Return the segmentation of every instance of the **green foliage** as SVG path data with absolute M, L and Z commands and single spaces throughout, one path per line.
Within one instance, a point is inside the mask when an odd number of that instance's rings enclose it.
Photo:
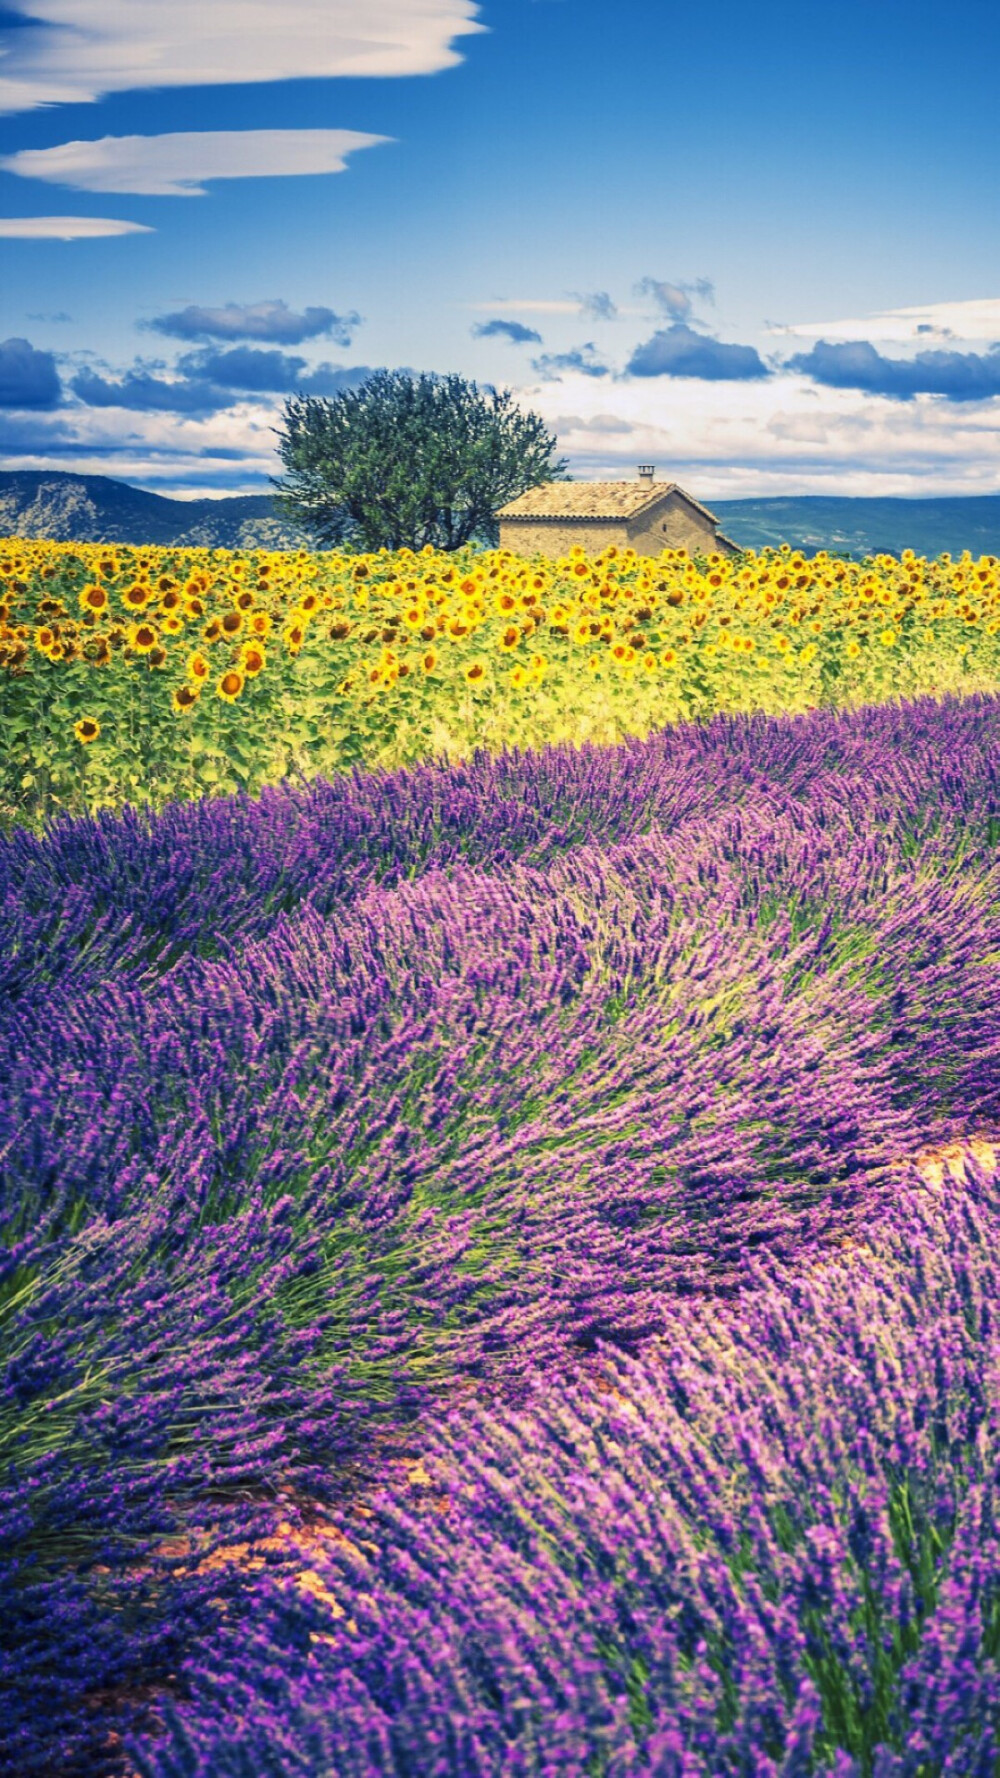
M 451 551 L 475 539 L 489 544 L 497 541 L 496 513 L 508 500 L 545 481 L 564 478 L 565 460 L 553 461 L 555 442 L 539 416 L 518 410 L 509 391 L 481 390 L 461 377 L 378 371 L 357 389 L 343 391 L 334 398 L 302 397 L 287 400 L 278 449 L 287 474 L 274 482 L 281 511 L 327 545 L 352 544 L 364 550 L 434 547 Z

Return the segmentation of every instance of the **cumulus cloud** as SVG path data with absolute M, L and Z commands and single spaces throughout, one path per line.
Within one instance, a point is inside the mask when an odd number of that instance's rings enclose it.
M 369 366 L 337 366 L 325 361 L 305 374 L 307 361 L 299 355 L 248 347 L 238 347 L 227 351 L 209 349 L 180 356 L 177 369 L 186 380 L 203 383 L 213 388 L 260 394 L 300 392 L 315 395 L 331 395 L 356 386 L 372 373 Z
M 263 340 L 280 345 L 295 345 L 312 338 L 327 337 L 344 346 L 350 345 L 354 330 L 361 324 L 361 318 L 354 310 L 340 315 L 327 307 L 309 306 L 301 314 L 290 310 L 282 299 L 270 299 L 251 304 L 229 303 L 220 307 L 193 305 L 140 324 L 170 337 L 192 341 Z
M 684 322 L 689 321 L 693 313 L 692 295 L 705 301 L 714 302 L 714 287 L 710 281 L 704 278 L 691 282 L 684 281 L 670 282 L 645 276 L 634 287 L 634 294 L 651 298 L 663 314 L 673 321 Z
M 126 371 L 121 379 L 110 379 L 85 366 L 70 381 L 72 392 L 87 406 L 101 408 L 119 408 L 145 412 L 168 412 L 205 415 L 233 404 L 233 391 L 198 380 L 167 380 L 141 368 Z
M 871 316 L 814 323 L 768 324 L 768 332 L 777 335 L 855 342 L 859 340 L 902 341 L 926 338 L 997 341 L 1000 337 L 1000 297 L 934 304 L 881 311 Z
M 494 319 L 487 323 L 474 325 L 472 330 L 473 337 L 482 338 L 500 337 L 506 338 L 513 343 L 542 343 L 542 337 L 537 331 L 518 322 L 499 319 Z
M 914 402 L 888 401 L 859 390 L 822 387 L 791 371 L 787 375 L 733 382 L 678 378 L 670 383 L 668 400 L 658 380 L 635 378 L 595 381 L 579 374 L 567 374 L 561 382 L 543 380 L 520 391 L 521 399 L 558 432 L 560 452 L 569 457 L 571 474 L 604 478 L 634 478 L 636 462 L 655 462 L 659 480 L 676 481 L 711 506 L 714 497 L 754 497 L 772 494 L 906 495 L 995 493 L 1000 486 L 1000 403 L 954 404 L 919 395 Z M 609 409 L 625 429 L 617 435 L 605 427 Z
M 12 337 L 0 343 L 0 408 L 46 409 L 56 406 L 61 398 L 61 386 L 53 355 L 34 348 L 26 338 Z
M 0 159 L 0 168 L 16 175 L 101 193 L 179 196 L 206 195 L 206 182 L 221 179 L 343 173 L 347 154 L 391 139 L 349 130 L 306 129 L 300 130 L 264 129 L 244 131 L 196 131 L 147 136 L 106 137 L 89 141 L 73 141 L 42 149 L 25 149 Z
M 76 397 L 88 407 L 125 409 L 138 412 L 211 415 L 255 396 L 266 398 L 293 393 L 329 397 L 363 382 L 372 373 L 369 366 L 336 366 L 326 361 L 308 371 L 305 358 L 277 350 L 238 347 L 225 351 L 210 348 L 182 355 L 170 376 L 161 375 L 162 365 L 137 364 L 118 377 L 109 377 L 89 366 L 80 369 L 69 384 Z
M 610 369 L 597 355 L 595 342 L 589 342 L 581 346 L 561 354 L 544 354 L 532 361 L 532 368 L 544 379 L 556 379 L 567 373 L 576 372 L 594 378 L 610 375 Z
M 68 241 L 72 240 L 122 236 L 131 234 L 155 232 L 151 227 L 137 223 L 113 219 L 77 216 L 0 217 L 0 238 Z
M 0 112 L 21 112 L 55 104 L 95 101 L 106 94 L 131 90 L 333 77 L 393 77 L 435 73 L 461 62 L 452 40 L 484 29 L 472 0 L 320 0 L 283 0 L 282 5 L 247 4 L 247 0 L 76 0 L 13 0 L 8 9 L 32 21 L 33 28 L 0 31 Z
M 650 339 L 635 349 L 627 365 L 628 374 L 641 377 L 669 376 L 696 378 L 711 381 L 762 378 L 771 374 L 754 348 L 719 341 L 699 334 L 684 323 L 676 323 L 669 328 L 656 332 Z
M 856 389 L 900 400 L 910 400 L 918 394 L 940 395 L 954 402 L 983 401 L 1000 394 L 1000 345 L 986 355 L 937 349 L 919 352 L 910 360 L 884 357 L 868 340 L 832 344 L 821 339 L 808 354 L 800 354 L 787 361 L 786 368 L 795 370 L 828 387 Z

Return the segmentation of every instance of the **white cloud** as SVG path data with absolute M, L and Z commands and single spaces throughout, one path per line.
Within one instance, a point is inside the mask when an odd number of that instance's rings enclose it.
M 112 219 L 76 216 L 42 216 L 34 217 L 0 218 L 0 238 L 52 240 L 64 241 L 119 236 L 137 233 L 156 232 L 146 225 Z
M 558 435 L 560 452 L 570 457 L 572 475 L 631 479 L 641 461 L 656 463 L 658 480 L 676 480 L 705 500 L 782 494 L 907 495 L 994 493 L 1000 491 L 1000 398 L 957 413 L 954 406 L 924 395 L 904 404 L 854 390 L 818 389 L 808 378 L 790 374 L 762 382 L 711 384 L 672 380 L 669 390 L 647 381 L 601 381 L 573 375 L 518 390 L 519 403 L 541 414 Z M 608 426 L 609 418 L 626 425 L 618 434 Z
M 14 8 L 41 27 L 9 31 L 0 81 L 0 112 L 21 112 L 53 104 L 94 101 L 106 94 L 136 89 L 229 84 L 335 76 L 378 77 L 429 74 L 455 65 L 462 59 L 452 47 L 453 38 L 483 30 L 473 0 L 283 0 L 279 6 L 272 0 L 14 0 Z
M 772 324 L 766 329 L 770 334 L 831 340 L 911 341 L 932 345 L 943 339 L 1000 341 L 1000 297 L 887 310 L 864 317 L 784 325 Z
M 6 467 L 63 470 L 106 475 L 138 485 L 172 483 L 178 492 L 272 491 L 263 478 L 280 473 L 272 430 L 278 409 L 257 400 L 239 402 L 234 408 L 205 417 L 67 407 L 49 414 L 7 416 L 3 427 Z
M 388 138 L 347 130 L 276 130 L 181 132 L 150 136 L 105 137 L 94 141 L 74 141 L 43 149 L 23 150 L 0 159 L 0 168 L 15 174 L 88 191 L 157 195 L 205 195 L 205 182 L 217 179 L 331 173 L 345 171 L 347 153 L 386 142 Z

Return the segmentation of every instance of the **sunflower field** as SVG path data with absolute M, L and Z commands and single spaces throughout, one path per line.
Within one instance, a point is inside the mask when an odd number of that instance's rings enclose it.
M 693 559 L 680 550 L 649 559 L 612 547 L 590 560 L 579 549 L 558 560 L 522 560 L 505 551 L 353 555 L 110 548 L 0 541 L 0 821 L 37 824 L 54 814 L 261 788 L 287 777 L 469 756 L 476 748 L 615 741 L 682 720 L 705 720 L 717 712 L 798 711 L 1000 686 L 1000 561 L 878 556 L 859 565 L 823 553 L 810 558 L 788 550 Z

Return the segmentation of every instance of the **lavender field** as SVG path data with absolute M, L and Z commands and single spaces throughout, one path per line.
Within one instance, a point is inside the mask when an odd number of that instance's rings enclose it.
M 1000 1769 L 1000 1545 L 997 1522 L 1000 1217 L 1000 698 L 977 696 L 789 718 L 727 717 L 605 749 L 553 748 L 84 820 L 0 836 L 0 1165 L 2 1169 L 0 1530 L 5 1632 L 0 1653 L 4 1774 L 251 1778 L 261 1774 L 482 1778 L 995 1778 Z

